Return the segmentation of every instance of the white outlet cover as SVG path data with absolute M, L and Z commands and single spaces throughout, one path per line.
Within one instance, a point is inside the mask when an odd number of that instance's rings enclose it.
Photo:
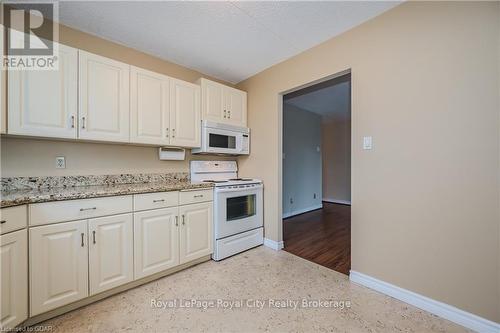
M 64 169 L 66 168 L 65 157 L 63 156 L 60 156 L 56 157 L 56 168 L 60 169 Z

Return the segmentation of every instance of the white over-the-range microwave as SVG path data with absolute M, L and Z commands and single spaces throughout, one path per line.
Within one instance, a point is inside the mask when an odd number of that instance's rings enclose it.
M 192 150 L 192 154 L 217 154 L 240 155 L 248 155 L 250 151 L 250 130 L 249 128 L 230 125 L 213 122 L 204 120 L 202 123 L 201 142 L 201 148 L 196 148 Z

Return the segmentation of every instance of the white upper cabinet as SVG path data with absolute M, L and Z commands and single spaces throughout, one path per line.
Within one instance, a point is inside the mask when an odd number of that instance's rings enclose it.
M 30 287 L 31 317 L 73 302 L 88 296 L 88 258 L 87 235 L 87 220 L 69 222 L 30 228 L 30 235 Z
M 47 137 L 68 138 L 77 139 L 77 111 L 78 53 L 77 49 L 59 44 L 59 66 L 58 70 L 13 70 L 9 72 L 8 83 L 8 134 Z
M 224 118 L 225 114 L 227 118 L 227 111 L 224 107 L 225 103 L 224 98 L 224 86 L 218 83 L 204 79 L 201 79 L 202 99 L 202 116 L 204 120 L 208 120 L 216 122 L 221 122 Z
M 201 143 L 201 126 L 200 103 L 200 88 L 198 85 L 175 79 L 171 79 L 170 90 L 170 141 L 170 145 L 186 147 L 200 147 Z
M 0 236 L 0 261 L 1 267 L 0 274 L 1 288 L 0 327 L 1 331 L 13 328 L 28 318 L 28 255 L 27 230 L 20 230 Z
M 6 71 L 2 70 L 0 65 L 0 134 L 6 134 L 6 125 L 7 121 L 6 112 Z M 0 24 L 0 58 L 4 53 L 4 42 L 5 44 L 4 35 L 4 28 L 2 24 Z
M 129 83 L 130 65 L 80 50 L 79 53 L 79 89 L 80 93 L 79 98 L 79 138 L 83 139 L 103 141 L 125 142 L 129 142 Z
M 247 125 L 247 93 L 243 91 L 229 87 L 219 83 L 202 78 L 199 82 L 201 86 L 202 104 L 201 102 L 202 114 L 202 119 L 222 123 L 246 127 Z
M 134 213 L 134 275 L 135 279 L 141 278 L 167 269 L 175 266 L 179 264 L 179 249 L 178 244 L 179 232 L 178 209 L 177 207 L 170 208 L 158 209 Z
M 124 214 L 112 216 L 90 219 L 88 223 L 89 231 L 89 270 L 90 294 L 94 295 L 104 291 L 124 284 L 133 280 L 133 219 L 132 214 Z
M 169 112 L 170 78 L 166 76 L 156 73 L 135 67 L 131 67 L 130 84 L 130 142 L 135 143 L 169 145 Z
M 246 127 L 247 125 L 247 93 L 230 87 L 225 87 L 224 92 L 225 109 L 227 113 L 227 117 L 226 119 L 229 124 Z

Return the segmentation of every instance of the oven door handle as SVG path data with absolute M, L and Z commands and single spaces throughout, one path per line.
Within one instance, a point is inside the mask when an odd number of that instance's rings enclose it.
M 215 188 L 215 192 L 218 193 L 238 192 L 249 192 L 255 190 L 259 190 L 263 188 L 263 186 L 264 185 L 260 184 L 252 187 L 232 188 Z

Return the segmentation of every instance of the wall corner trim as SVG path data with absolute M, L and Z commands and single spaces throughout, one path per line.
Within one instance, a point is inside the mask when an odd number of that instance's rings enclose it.
M 351 205 L 351 201 L 349 200 L 343 200 L 331 198 L 323 198 L 323 201 L 326 202 L 338 204 Z
M 264 238 L 264 246 L 265 246 L 277 251 L 283 249 L 284 247 L 284 242 L 282 241 L 275 241 L 270 239 Z
M 351 270 L 349 277 L 351 282 L 364 286 L 409 304 L 443 318 L 477 332 L 486 333 L 496 333 L 500 332 L 500 324 L 462 310 L 455 307 L 399 287 L 358 272 Z
M 315 210 L 323 208 L 323 204 L 321 202 L 320 204 L 312 206 L 297 210 L 286 213 L 283 214 L 283 219 L 298 215 L 309 212 Z

